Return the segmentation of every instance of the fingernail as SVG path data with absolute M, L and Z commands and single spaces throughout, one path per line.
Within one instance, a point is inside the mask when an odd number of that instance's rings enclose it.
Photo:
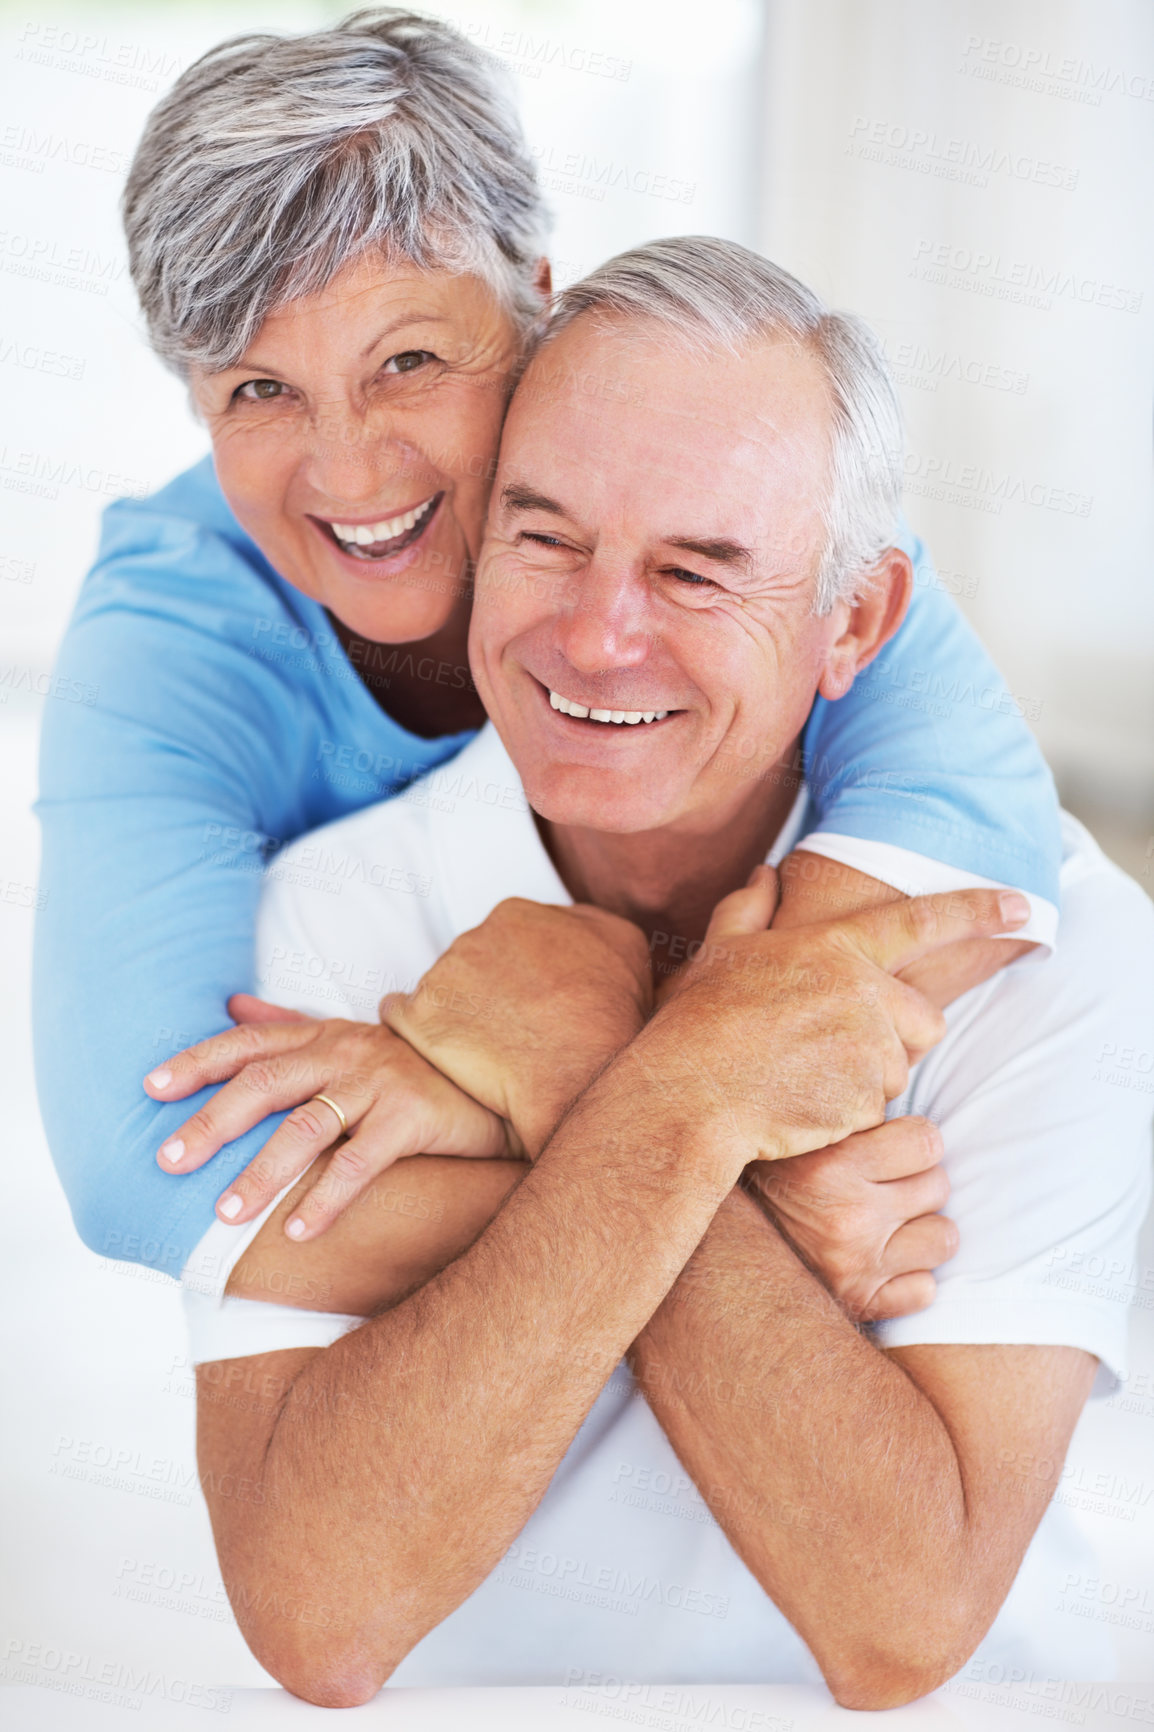
M 163 1068 L 153 1072 L 145 1079 L 149 1086 L 159 1089 L 167 1088 L 172 1079 L 172 1074 L 169 1069 Z
M 244 1206 L 242 1196 L 232 1192 L 218 1203 L 218 1212 L 227 1219 L 234 1219 L 241 1211 Z
M 162 1158 L 169 1164 L 174 1166 L 179 1164 L 186 1152 L 185 1146 L 182 1140 L 174 1137 L 162 1145 L 159 1152 Z
M 1006 892 L 999 897 L 999 909 L 1002 918 L 1008 922 L 1016 922 L 1025 920 L 1030 914 L 1030 904 L 1025 896 L 1017 892 Z
M 286 1225 L 285 1231 L 288 1236 L 294 1239 L 301 1239 L 307 1230 L 305 1221 L 299 1217 L 293 1217 Z

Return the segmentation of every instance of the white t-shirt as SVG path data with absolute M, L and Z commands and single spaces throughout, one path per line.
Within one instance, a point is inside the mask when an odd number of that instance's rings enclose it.
M 880 1346 L 937 1342 L 1059 1344 L 1081 1347 L 1101 1360 L 1096 1393 L 1108 1393 L 1125 1370 L 1128 1294 L 1118 1272 L 1130 1270 L 1149 1197 L 1150 1095 L 1123 1055 L 1154 1051 L 1154 907 L 1072 818 L 1066 817 L 1059 948 L 1015 963 L 950 1007 L 947 1035 L 917 1068 L 890 1116 L 914 1111 L 941 1125 L 961 1249 L 939 1272 L 937 1298 L 926 1311 L 875 1327 Z M 622 1363 L 586 1418 L 539 1506 L 499 1568 L 397 1668 L 397 1686 L 563 1682 L 573 1668 L 648 1682 L 820 1682 L 811 1654 L 731 1548 Z M 410 990 L 457 935 L 477 925 L 508 895 L 561 905 L 571 901 L 543 847 L 512 764 L 491 725 L 454 760 L 394 799 L 328 826 L 287 848 L 270 869 L 257 929 L 258 983 L 264 997 L 311 1014 L 372 1020 L 385 990 Z M 1106 1632 L 1057 1610 L 1066 1572 L 1093 1569 L 1093 1558 L 1063 1505 L 1049 1506 L 1012 1589 L 976 1659 L 1056 1677 L 1108 1678 L 1112 1665 Z M 328 1342 L 359 1320 L 220 1296 L 230 1270 L 261 1222 L 237 1228 L 217 1222 L 188 1261 L 185 1296 L 196 1361 Z M 770 857 L 779 860 L 805 829 L 802 795 Z M 866 842 L 848 863 L 891 881 Z

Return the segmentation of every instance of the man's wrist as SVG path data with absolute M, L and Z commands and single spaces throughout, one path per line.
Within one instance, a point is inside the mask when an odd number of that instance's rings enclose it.
M 694 988 L 690 986 L 657 1011 L 630 1049 L 683 1116 L 686 1134 L 724 1163 L 734 1186 L 751 1161 L 773 1162 L 791 1153 L 782 1129 L 775 1121 L 772 1101 L 763 1094 L 751 1101 L 744 1067 L 728 1068 L 723 1059 L 732 1042 L 720 1025 L 730 1015 L 743 1019 L 736 1044 L 759 1037 L 740 1008 L 718 1003 L 717 995 L 710 993 L 705 1004 L 696 1004 Z
M 722 1088 L 689 1056 L 682 1032 L 673 1024 L 661 1027 L 655 1018 L 612 1058 L 582 1098 L 612 1119 L 616 1133 L 606 1148 L 607 1158 L 620 1145 L 623 1159 L 640 1179 L 645 1168 L 648 1183 L 658 1178 L 678 1188 L 698 1183 L 719 1197 L 732 1188 L 751 1156 L 749 1141 Z

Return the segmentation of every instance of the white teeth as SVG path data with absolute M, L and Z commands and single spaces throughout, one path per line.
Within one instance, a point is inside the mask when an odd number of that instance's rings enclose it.
M 330 526 L 338 540 L 348 545 L 359 546 L 368 546 L 378 542 L 392 540 L 412 529 L 418 520 L 433 502 L 435 495 L 422 504 L 399 516 L 369 525 L 348 525 L 332 522 Z
M 618 710 L 592 709 L 565 698 L 555 691 L 549 690 L 550 704 L 553 709 L 577 719 L 587 718 L 596 722 L 629 725 L 636 725 L 664 719 L 668 715 L 668 711 L 627 712 Z

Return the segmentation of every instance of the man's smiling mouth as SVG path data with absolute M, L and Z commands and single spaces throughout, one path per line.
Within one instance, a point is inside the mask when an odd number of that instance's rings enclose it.
M 589 707 L 568 699 L 550 688 L 549 699 L 552 708 L 574 718 L 599 723 L 622 725 L 647 724 L 663 720 L 671 712 L 663 710 L 628 711 Z
M 371 561 L 384 559 L 395 555 L 414 543 L 424 531 L 444 496 L 443 492 L 439 492 L 400 515 L 366 524 L 350 524 L 314 517 L 313 521 L 325 530 L 343 553 L 361 560 Z

